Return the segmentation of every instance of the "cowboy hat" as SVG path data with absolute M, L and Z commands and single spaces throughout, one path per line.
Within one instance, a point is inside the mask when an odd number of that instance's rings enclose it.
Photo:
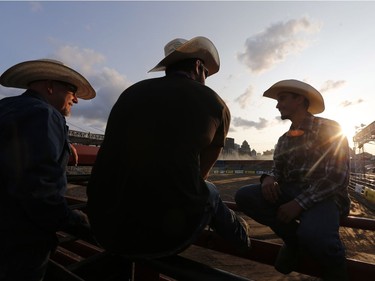
M 30 83 L 39 80 L 55 80 L 69 83 L 77 87 L 76 95 L 79 98 L 88 100 L 93 98 L 97 95 L 95 91 L 87 80 L 80 74 L 74 70 L 68 67 L 59 61 L 48 59 L 41 59 L 39 60 L 35 60 L 22 62 L 15 65 L 6 70 L 0 77 L 0 84 L 6 87 L 22 88 L 27 89 Z
M 278 82 L 273 85 L 267 90 L 264 92 L 263 96 L 268 97 L 274 99 L 278 99 L 278 94 L 284 92 L 288 92 L 298 94 L 304 96 L 309 102 L 309 106 L 308 111 L 313 114 L 317 114 L 323 112 L 325 108 L 324 101 L 322 95 L 315 88 L 308 84 L 298 80 L 283 80 Z
M 175 39 L 166 44 L 164 48 L 165 58 L 160 61 L 156 66 L 148 72 L 161 71 L 165 70 L 168 66 L 180 61 L 187 59 L 196 58 L 203 60 L 205 66 L 208 70 L 208 76 L 209 76 L 219 71 L 220 63 L 219 55 L 217 49 L 211 41 L 205 37 L 198 36 L 188 41 L 188 40 L 180 38 Z

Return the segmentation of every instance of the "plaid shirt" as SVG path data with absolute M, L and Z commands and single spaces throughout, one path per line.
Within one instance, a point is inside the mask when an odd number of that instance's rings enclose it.
M 274 155 L 274 166 L 272 172 L 273 175 L 280 184 L 291 182 L 300 182 L 301 186 L 305 186 L 304 191 L 295 199 L 305 210 L 313 206 L 313 205 L 326 199 L 333 197 L 339 208 L 342 214 L 348 214 L 350 206 L 350 201 L 347 188 L 349 183 L 350 169 L 349 148 L 347 138 L 342 134 L 340 126 L 337 122 L 328 119 L 316 117 L 310 114 L 304 120 L 300 128 L 304 133 L 299 136 L 288 136 L 288 132 L 284 134 L 279 138 Z

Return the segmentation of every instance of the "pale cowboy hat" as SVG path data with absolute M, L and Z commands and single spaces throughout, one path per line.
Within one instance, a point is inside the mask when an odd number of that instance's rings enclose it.
M 317 114 L 323 112 L 325 108 L 324 101 L 322 95 L 315 88 L 308 84 L 298 80 L 283 80 L 278 82 L 273 85 L 267 90 L 264 92 L 263 96 L 268 97 L 273 99 L 277 99 L 279 93 L 286 92 L 298 94 L 303 96 L 309 100 L 309 106 L 308 111 L 313 114 Z
M 53 80 L 65 82 L 73 85 L 77 87 L 77 91 L 76 93 L 77 97 L 86 100 L 94 98 L 96 96 L 96 92 L 87 80 L 80 74 L 76 71 L 68 67 L 61 62 L 56 60 L 46 59 L 40 59 L 38 60 L 34 60 L 22 62 L 15 65 L 6 70 L 0 77 L 0 84 L 6 87 L 10 87 L 27 89 L 30 83 L 39 80 Z
M 164 48 L 165 58 L 160 61 L 156 66 L 148 72 L 162 71 L 166 69 L 166 67 L 180 61 L 187 59 L 193 58 L 197 58 L 203 60 L 205 66 L 208 70 L 208 76 L 218 72 L 219 71 L 220 63 L 219 55 L 217 50 L 213 43 L 205 37 L 199 36 L 193 38 L 189 41 L 181 38 L 177 38 L 173 40 L 166 44 Z

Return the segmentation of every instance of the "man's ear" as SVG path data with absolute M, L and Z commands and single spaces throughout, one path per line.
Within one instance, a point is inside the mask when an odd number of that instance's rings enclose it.
M 46 83 L 47 90 L 49 94 L 52 94 L 53 90 L 53 82 L 52 80 L 48 80 L 44 83 Z
M 197 75 L 199 75 L 199 71 L 202 66 L 201 62 L 198 58 L 195 62 L 195 71 Z

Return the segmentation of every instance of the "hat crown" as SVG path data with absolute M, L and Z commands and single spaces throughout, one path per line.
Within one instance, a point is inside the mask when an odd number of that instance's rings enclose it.
M 168 66 L 183 60 L 190 59 L 196 59 L 198 58 L 204 62 L 205 66 L 209 72 L 209 76 L 213 74 L 218 72 L 220 67 L 220 61 L 218 52 L 216 48 L 212 42 L 207 38 L 202 36 L 198 36 L 189 40 L 178 38 L 172 40 L 165 45 L 164 49 L 165 57 L 153 68 L 149 72 L 166 70 Z
M 165 45 L 164 50 L 165 56 L 167 56 L 175 51 L 185 43 L 188 41 L 185 39 L 180 38 L 176 38 Z
M 263 94 L 263 96 L 278 100 L 278 94 L 285 92 L 289 92 L 301 95 L 308 99 L 310 104 L 308 110 L 311 114 L 317 114 L 323 112 L 325 108 L 324 101 L 322 96 L 319 91 L 312 86 L 304 82 L 294 79 L 287 80 L 282 80 L 274 84 L 267 90 Z
M 50 63 L 58 64 L 64 66 L 68 66 L 66 65 L 62 62 L 58 60 L 45 58 L 41 58 L 43 59 L 39 59 L 39 61 Z

